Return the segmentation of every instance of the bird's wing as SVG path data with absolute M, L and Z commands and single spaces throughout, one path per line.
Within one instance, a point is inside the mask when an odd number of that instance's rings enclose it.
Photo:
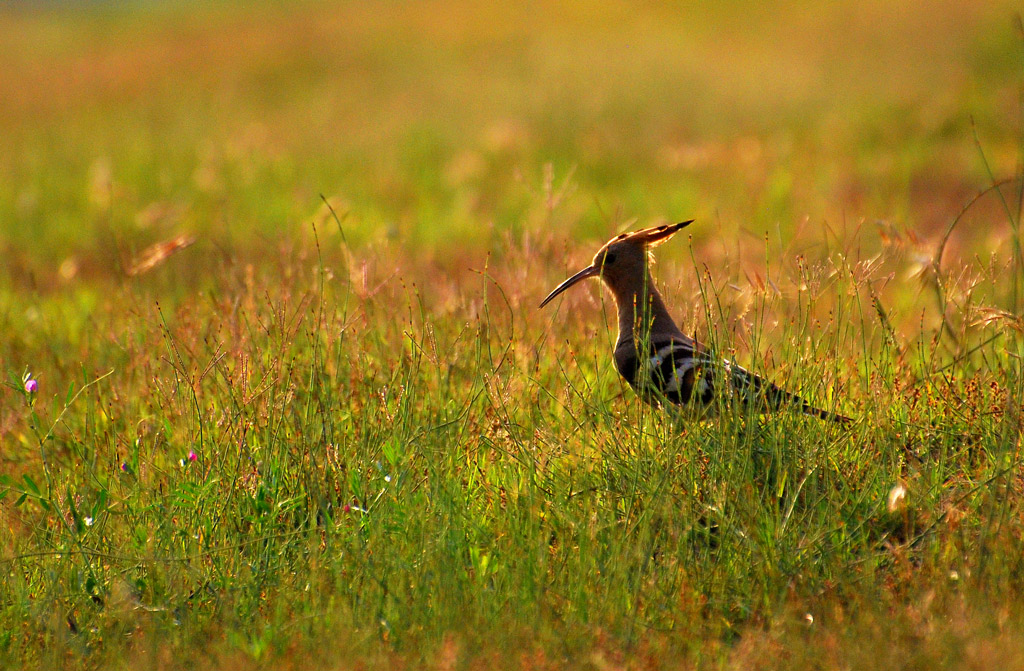
M 849 422 L 847 418 L 813 407 L 801 398 L 784 390 L 773 383 L 726 359 L 719 358 L 695 341 L 685 337 L 672 336 L 651 341 L 644 356 L 638 356 L 636 347 L 630 347 L 616 352 L 616 365 L 620 373 L 641 396 L 647 398 L 663 398 L 674 404 L 691 407 L 706 407 L 715 402 L 716 398 L 733 399 L 745 405 L 752 404 L 765 410 L 774 410 L 786 406 L 793 406 L 807 414 L 834 421 Z
M 700 346 L 690 339 L 673 336 L 651 342 L 642 357 L 632 342 L 617 351 L 615 359 L 618 371 L 642 397 L 664 398 L 678 405 L 708 405 L 714 398 L 713 376 L 706 370 L 711 360 Z

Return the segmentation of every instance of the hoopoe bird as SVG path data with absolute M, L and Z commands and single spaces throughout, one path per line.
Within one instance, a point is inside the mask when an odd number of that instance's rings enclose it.
M 851 422 L 850 418 L 814 407 L 801 398 L 727 360 L 715 357 L 708 347 L 685 335 L 674 322 L 651 277 L 648 261 L 649 250 L 665 241 L 694 220 L 659 226 L 619 235 L 602 246 L 589 266 L 562 282 L 539 304 L 542 308 L 567 289 L 587 278 L 599 276 L 611 292 L 617 306 L 618 336 L 614 351 L 614 361 L 617 371 L 644 400 L 658 404 L 663 400 L 704 413 L 711 411 L 721 398 L 734 398 L 746 405 L 753 405 L 758 412 L 766 412 L 790 406 L 812 416 L 845 424 Z

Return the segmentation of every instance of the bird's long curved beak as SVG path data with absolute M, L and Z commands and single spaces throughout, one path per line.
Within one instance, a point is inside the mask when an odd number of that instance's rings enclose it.
M 593 265 L 585 268 L 563 282 L 548 295 L 539 306 L 541 309 L 558 295 L 578 282 L 584 279 L 595 276 L 600 275 L 600 267 Z

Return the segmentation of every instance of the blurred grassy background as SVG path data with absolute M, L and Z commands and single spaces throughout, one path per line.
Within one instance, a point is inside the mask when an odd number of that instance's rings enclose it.
M 100 4 L 60 10 L 7 7 L 0 33 L 5 61 L 0 86 L 0 220 L 8 280 L 52 287 L 62 261 L 99 275 L 124 256 L 172 231 L 191 230 L 207 243 L 238 249 L 254 239 L 298 234 L 320 207 L 319 194 L 339 200 L 356 241 L 388 235 L 432 253 L 452 242 L 482 251 L 497 231 L 551 229 L 566 237 L 604 238 L 626 219 L 698 218 L 697 240 L 737 238 L 740 230 L 822 238 L 821 228 L 846 231 L 881 220 L 931 239 L 987 180 L 971 133 L 972 117 L 997 175 L 1012 173 L 1018 153 L 1021 55 L 1008 2 L 723 3 L 520 3 L 507 8 L 457 1 L 340 3 Z M 537 212 L 548 163 L 554 183 L 572 187 L 556 212 Z

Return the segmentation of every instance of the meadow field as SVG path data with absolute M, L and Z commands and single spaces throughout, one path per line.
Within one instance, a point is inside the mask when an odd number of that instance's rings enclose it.
M 0 621 L 0 668 L 25 669 L 1024 669 L 1024 316 L 1024 259 L 1020 234 L 1024 148 L 1024 38 L 1014 2 L 990 1 L 634 3 L 333 2 L 9 2 L 0 8 Z M 626 230 L 692 218 L 696 222 L 658 249 L 654 275 L 679 324 L 739 363 L 854 421 L 848 428 L 787 412 L 761 418 L 731 407 L 705 422 L 641 403 L 613 369 L 614 305 L 595 280 L 538 309 L 550 289 L 587 263 L 604 240 Z

